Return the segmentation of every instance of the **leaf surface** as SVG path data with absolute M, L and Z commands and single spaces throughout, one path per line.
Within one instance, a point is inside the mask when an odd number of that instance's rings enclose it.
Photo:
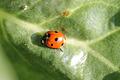
M 0 0 L 0 53 L 1 57 L 0 60 L 0 64 L 5 64 L 0 66 L 0 70 L 3 70 L 0 73 L 0 76 L 5 75 L 3 76 L 8 76 L 11 78 L 5 78 L 5 80 L 48 80 L 96 80 L 119 80 L 120 78 L 119 68 L 120 64 L 120 35 L 119 37 L 120 31 L 120 1 L 118 0 L 61 0 L 5 0 L 4 1 Z M 58 30 L 64 33 L 67 38 L 65 46 L 63 48 L 63 53 L 59 50 L 54 49 L 50 49 L 44 46 L 40 43 L 41 36 L 48 30 Z M 64 12 L 68 12 L 67 16 L 63 15 Z M 1 73 L 5 72 L 3 75 Z

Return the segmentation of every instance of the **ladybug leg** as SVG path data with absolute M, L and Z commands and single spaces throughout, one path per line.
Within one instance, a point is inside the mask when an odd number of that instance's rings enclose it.
M 63 49 L 61 47 L 60 50 L 61 51 L 63 52 Z

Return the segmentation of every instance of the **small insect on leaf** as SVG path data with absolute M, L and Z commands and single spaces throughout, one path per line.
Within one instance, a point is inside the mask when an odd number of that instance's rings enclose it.
M 69 16 L 70 12 L 67 10 L 63 11 L 63 13 L 62 11 L 61 16 L 65 17 Z

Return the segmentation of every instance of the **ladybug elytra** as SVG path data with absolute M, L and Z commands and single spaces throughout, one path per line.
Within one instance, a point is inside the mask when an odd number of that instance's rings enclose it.
M 62 47 L 60 46 L 63 46 L 65 42 L 65 38 L 64 34 L 58 31 L 49 31 L 47 32 L 46 32 L 42 41 L 42 43 L 46 46 L 50 48 L 52 48 L 57 49 Z

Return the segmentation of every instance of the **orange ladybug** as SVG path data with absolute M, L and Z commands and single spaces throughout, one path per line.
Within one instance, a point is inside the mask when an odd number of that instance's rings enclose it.
M 57 49 L 62 47 L 60 46 L 63 46 L 65 42 L 65 37 L 63 33 L 58 31 L 49 31 L 47 32 L 46 32 L 42 41 L 42 43 L 46 46 L 50 48 L 52 48 Z

